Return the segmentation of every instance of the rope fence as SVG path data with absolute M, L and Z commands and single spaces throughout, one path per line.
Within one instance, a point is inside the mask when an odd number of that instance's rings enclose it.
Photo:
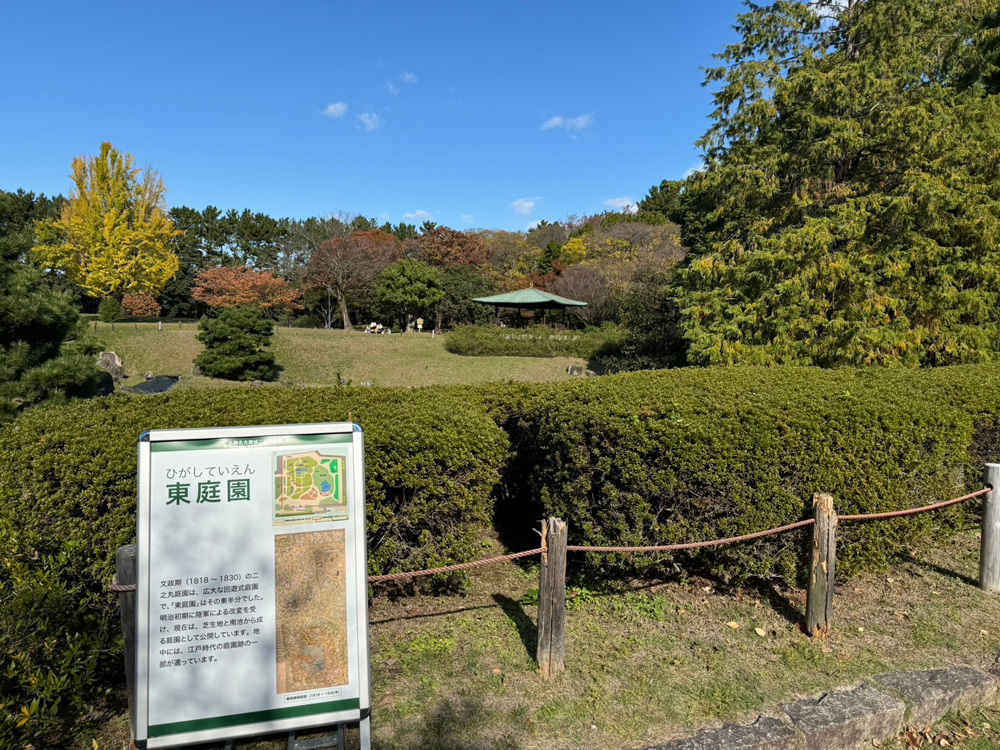
M 822 638 L 829 634 L 834 591 L 838 526 L 840 522 L 861 522 L 883 520 L 936 511 L 984 496 L 980 557 L 980 586 L 984 591 L 1000 593 L 1000 490 L 1000 464 L 986 464 L 983 488 L 959 497 L 928 505 L 888 512 L 836 515 L 833 496 L 818 492 L 813 497 L 813 517 L 770 529 L 718 539 L 660 545 L 620 546 L 568 545 L 568 526 L 562 519 L 550 518 L 541 522 L 541 547 L 469 562 L 421 570 L 368 576 L 369 584 L 401 582 L 423 577 L 452 573 L 536 556 L 540 556 L 537 626 L 537 659 L 540 675 L 545 679 L 564 671 L 566 611 L 566 571 L 567 553 L 666 553 L 725 546 L 811 528 L 804 631 L 810 636 Z M 116 574 L 108 590 L 119 595 L 128 652 L 128 635 L 134 628 L 135 602 L 136 548 L 134 544 L 120 547 L 116 559 Z
M 566 545 L 566 552 L 605 553 L 663 553 L 715 547 L 750 541 L 812 526 L 817 522 L 812 518 L 765 530 L 732 537 L 711 540 L 663 545 L 631 546 L 606 546 Z M 531 557 L 546 552 L 545 546 L 534 549 L 463 563 L 428 569 L 369 576 L 367 581 L 371 584 L 402 581 L 416 578 L 457 572 Z M 896 511 L 878 513 L 839 515 L 838 522 L 874 521 L 913 515 L 934 511 L 984 496 L 992 490 L 989 486 L 968 494 L 935 504 Z M 136 590 L 135 584 L 119 584 L 116 575 L 107 590 L 113 593 L 130 593 Z

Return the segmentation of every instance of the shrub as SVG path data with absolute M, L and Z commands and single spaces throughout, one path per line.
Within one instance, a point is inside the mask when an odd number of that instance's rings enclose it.
M 479 553 L 490 520 L 491 498 L 505 458 L 507 443 L 502 431 L 465 399 L 441 393 L 431 398 L 409 392 L 374 389 L 266 389 L 190 392 L 153 397 L 120 397 L 29 411 L 0 435 L 0 450 L 6 458 L 0 468 L 0 737 L 14 737 L 14 746 L 51 739 L 98 694 L 101 685 L 122 682 L 117 600 L 104 590 L 113 573 L 115 548 L 135 538 L 136 446 L 140 434 L 148 429 L 355 420 L 365 428 L 369 566 L 372 574 L 437 566 L 471 559 Z M 30 707 L 37 699 L 37 708 L 23 728 L 15 729 L 22 706 Z
M 121 309 L 125 315 L 136 317 L 160 317 L 162 310 L 161 306 L 149 291 L 136 295 L 126 294 L 123 299 Z
M 519 448 L 517 476 L 525 477 L 529 506 L 511 509 L 523 517 L 557 515 L 567 519 L 574 544 L 645 545 L 727 537 L 786 524 L 810 516 L 813 492 L 833 493 L 839 513 L 876 512 L 920 505 L 979 487 L 979 460 L 997 456 L 996 425 L 1000 404 L 983 381 L 1000 390 L 1000 377 L 995 368 L 983 367 L 941 373 L 777 368 L 720 368 L 632 374 L 523 390 L 480 390 L 484 403 L 506 424 Z M 958 510 L 884 522 L 844 525 L 838 563 L 845 576 L 867 567 L 879 567 L 941 523 L 950 524 L 964 513 Z M 795 577 L 803 544 L 790 535 L 678 557 L 681 561 L 729 577 Z M 592 569 L 613 569 L 651 562 L 593 555 L 586 559 Z
M 250 306 L 223 310 L 218 318 L 202 318 L 197 339 L 205 345 L 205 350 L 195 358 L 194 363 L 204 375 L 225 379 L 249 381 L 258 380 L 271 381 L 276 380 L 281 369 L 276 363 L 273 354 L 266 350 L 273 335 L 274 323 L 260 309 Z
M 120 320 L 122 313 L 122 305 L 115 297 L 104 297 L 99 304 L 97 314 L 100 321 L 110 323 Z
M 619 334 L 617 327 L 608 325 L 599 329 L 589 328 L 582 331 L 568 330 L 563 331 L 544 326 L 534 326 L 522 329 L 500 328 L 493 326 L 460 326 L 446 336 L 445 347 L 449 352 L 469 356 L 575 357 L 590 359 L 599 350 L 617 339 Z

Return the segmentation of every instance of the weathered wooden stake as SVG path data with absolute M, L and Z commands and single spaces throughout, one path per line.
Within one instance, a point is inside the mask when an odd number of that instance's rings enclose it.
M 566 586 L 567 524 L 560 519 L 551 518 L 542 522 L 542 549 L 540 571 L 537 656 L 541 677 L 548 679 L 564 671 Z
M 821 493 L 815 493 L 814 500 L 815 523 L 813 529 L 806 609 L 806 631 L 809 635 L 823 639 L 829 633 L 833 604 L 836 551 L 836 539 L 837 517 L 832 496 Z
M 980 589 L 989 592 L 1000 592 L 1000 464 L 985 464 L 984 483 L 992 489 L 984 498 L 981 534 Z
M 124 640 L 124 655 L 130 726 L 135 729 L 135 698 L 136 592 L 118 592 L 122 628 Z M 136 584 L 137 573 L 136 569 L 137 549 L 136 543 L 120 546 L 116 553 L 116 580 L 121 585 Z

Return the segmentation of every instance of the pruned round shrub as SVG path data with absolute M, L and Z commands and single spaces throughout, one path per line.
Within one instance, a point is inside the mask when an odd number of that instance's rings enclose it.
M 0 435 L 0 557 L 0 737 L 13 737 L 18 748 L 29 742 L 46 744 L 100 694 L 99 686 L 121 682 L 121 658 L 117 600 L 104 589 L 113 575 L 115 548 L 135 540 L 136 448 L 140 434 L 150 429 L 356 420 L 365 430 L 369 569 L 372 574 L 419 569 L 474 559 L 490 524 L 491 498 L 505 459 L 508 440 L 486 415 L 458 396 L 417 397 L 413 392 L 372 389 L 260 389 L 182 392 L 155 397 L 120 397 L 29 411 Z M 21 709 L 37 700 L 36 709 L 20 729 Z

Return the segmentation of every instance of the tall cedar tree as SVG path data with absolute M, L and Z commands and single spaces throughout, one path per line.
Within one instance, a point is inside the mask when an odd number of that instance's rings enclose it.
M 830 366 L 897 362 L 912 365 L 938 365 L 995 359 L 1000 353 L 1000 99 L 988 93 L 989 79 L 969 77 L 968 51 L 979 41 L 990 51 L 982 30 L 996 4 L 981 0 L 825 0 L 811 3 L 780 0 L 769 5 L 750 4 L 735 26 L 743 38 L 719 55 L 722 65 L 708 71 L 707 83 L 718 83 L 712 126 L 700 142 L 706 153 L 706 169 L 688 181 L 682 196 L 685 242 L 692 251 L 676 286 L 692 363 L 774 363 Z
M 34 250 L 45 267 L 62 271 L 89 296 L 99 298 L 146 292 L 159 293 L 179 269 L 179 260 L 169 245 L 178 233 L 166 213 L 164 202 L 165 189 L 159 175 L 152 169 L 140 170 L 133 167 L 134 158 L 104 142 L 97 157 L 79 157 L 73 160 L 72 176 L 75 186 L 58 221 L 43 221 L 38 226 L 39 245 Z

